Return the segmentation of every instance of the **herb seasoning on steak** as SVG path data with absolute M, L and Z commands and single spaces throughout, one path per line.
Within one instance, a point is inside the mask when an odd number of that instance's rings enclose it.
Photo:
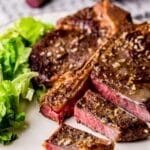
M 101 139 L 97 137 L 93 136 L 93 135 L 88 133 L 64 124 L 62 125 L 61 125 L 59 129 L 47 140 L 46 141 L 44 145 L 45 145 L 46 150 L 113 150 L 114 148 L 114 144 L 109 140 Z
M 41 82 L 50 82 L 50 78 L 51 80 L 55 80 L 59 77 L 58 76 L 68 71 L 75 71 L 81 68 L 86 61 L 94 54 L 98 45 L 97 39 L 98 35 L 96 33 L 91 34 L 87 34 L 84 32 L 72 30 L 73 31 L 67 30 L 63 30 L 59 29 L 61 30 L 56 30 L 50 33 L 43 39 L 33 47 L 32 53 L 30 58 L 31 66 L 32 70 L 37 71 L 41 72 L 40 73 Z
M 149 105 L 150 95 L 150 24 L 146 23 L 141 25 L 135 26 L 135 28 L 128 32 L 124 32 L 114 40 L 108 43 L 101 49 L 100 56 L 98 62 L 95 66 L 91 76 L 92 81 L 95 86 L 102 96 L 132 113 L 144 121 L 150 121 L 150 112 Z
M 68 71 L 75 71 L 83 67 L 86 62 L 95 52 L 99 48 L 107 42 L 109 38 L 118 31 L 124 26 L 128 26 L 131 22 L 129 13 L 115 6 L 107 1 L 102 1 L 104 2 L 98 3 L 94 7 L 84 9 L 71 16 L 64 18 L 56 25 L 56 29 L 48 34 L 42 39 L 34 45 L 30 57 L 30 65 L 32 70 L 39 72 L 39 76 L 38 81 L 47 84 L 45 85 L 50 85 L 57 80 L 59 76 Z M 76 26 L 80 26 L 77 29 Z
M 59 77 L 58 81 L 55 82 L 53 86 L 46 94 L 42 99 L 41 102 L 40 109 L 41 113 L 47 117 L 52 119 L 60 123 L 67 117 L 68 117 L 73 114 L 74 106 L 75 104 L 80 97 L 82 97 L 85 92 L 89 87 L 89 81 L 88 83 L 89 77 L 89 76 L 95 63 L 96 63 L 99 55 L 99 51 L 98 51 L 88 60 L 90 61 L 86 63 L 84 67 L 76 72 L 70 71 L 66 73 Z
M 147 138 L 150 134 L 150 130 L 147 124 L 127 112 L 121 108 L 108 101 L 104 99 L 98 94 L 88 90 L 85 94 L 77 103 L 75 107 L 74 114 L 76 120 L 84 124 L 94 130 L 99 132 L 113 140 L 125 142 L 123 141 L 130 141 L 141 140 Z

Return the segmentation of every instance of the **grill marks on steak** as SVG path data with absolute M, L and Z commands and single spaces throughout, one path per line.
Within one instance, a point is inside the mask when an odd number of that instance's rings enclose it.
M 88 90 L 85 94 L 77 103 L 75 107 L 74 115 L 77 121 L 81 122 L 82 123 L 96 131 L 97 131 L 110 138 L 114 140 L 121 141 L 132 141 L 144 139 L 148 137 L 150 133 L 150 130 L 147 125 L 142 121 L 127 112 L 119 107 L 118 107 L 112 103 L 102 98 L 100 95 Z
M 57 29 L 49 33 L 41 40 L 34 45 L 30 57 L 30 65 L 32 70 L 40 73 L 39 79 L 38 77 L 39 82 L 50 84 L 57 80 L 58 76 L 70 70 L 73 71 L 80 69 L 84 64 L 95 52 L 99 48 L 107 42 L 110 37 L 122 28 L 122 24 L 128 26 L 131 22 L 129 13 L 119 8 L 108 2 L 104 1 L 105 2 L 98 3 L 94 6 L 90 8 L 86 8 L 72 15 L 62 19 L 56 26 Z M 116 14 L 117 11 L 120 15 L 118 17 Z
M 150 57 L 150 26 L 147 22 L 147 24 L 140 25 L 136 27 L 130 31 L 124 32 L 115 40 L 111 43 L 107 44 L 101 49 L 101 53 L 98 62 L 93 71 L 91 75 L 92 81 L 95 86 L 100 93 L 106 98 L 116 104 L 124 108 L 135 115 L 141 119 L 145 121 L 150 121 L 150 112 L 149 107 L 145 105 L 147 100 L 149 102 L 150 94 Z
M 110 140 L 106 140 L 102 139 L 96 137 L 91 134 L 88 133 L 64 124 L 59 127 L 59 129 L 47 140 L 46 140 L 45 144 L 46 150 L 81 150 L 81 149 L 88 150 L 112 150 L 114 149 L 114 145 Z

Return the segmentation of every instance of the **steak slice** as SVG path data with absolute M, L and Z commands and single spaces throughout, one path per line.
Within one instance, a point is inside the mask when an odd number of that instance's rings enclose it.
M 46 149 L 47 150 L 81 150 L 113 150 L 114 148 L 114 143 L 109 140 L 101 139 L 92 135 L 84 131 L 79 130 L 67 125 L 64 124 L 59 127 L 59 128 L 49 139 L 45 141 L 44 145 Z
M 64 121 L 63 120 L 73 114 L 74 106 L 77 101 L 80 97 L 82 97 L 85 92 L 89 87 L 89 77 L 95 62 L 97 62 L 98 57 L 99 55 L 99 51 L 96 51 L 96 52 L 89 60 L 82 69 L 81 69 L 76 72 L 71 71 L 64 73 L 66 74 L 61 75 L 59 79 L 55 82 L 53 86 L 46 94 L 42 99 L 41 101 L 40 108 L 41 113 L 45 116 L 60 123 Z
M 121 24 L 124 24 L 124 26 L 128 26 L 128 19 L 130 15 L 127 12 L 111 4 L 110 3 L 111 7 L 106 7 L 103 3 L 99 3 L 92 7 L 82 10 L 81 9 L 82 13 L 78 12 L 78 13 L 71 16 L 72 20 L 74 19 L 75 23 L 78 15 L 82 18 L 79 22 L 83 22 L 83 24 L 89 15 L 91 24 L 88 28 L 88 33 L 86 29 L 82 28 L 79 29 L 73 28 L 72 29 L 60 27 L 56 27 L 57 29 L 49 33 L 42 39 L 34 45 L 29 59 L 31 70 L 39 72 L 40 77 L 37 80 L 42 83 L 46 83 L 51 85 L 55 81 L 56 81 L 59 76 L 68 71 L 75 71 L 81 68 L 85 63 L 95 52 L 99 48 L 106 43 L 108 39 L 112 37 L 113 34 L 120 30 Z M 121 16 L 116 16 L 115 12 L 119 9 Z M 70 19 L 65 18 L 63 19 L 69 22 Z M 103 13 L 105 14 L 104 17 L 100 18 Z M 110 18 L 110 12 L 111 11 L 112 15 Z M 102 12 L 96 13 L 99 10 Z M 95 16 L 93 19 L 93 12 Z M 123 18 L 124 22 L 121 22 Z M 97 10 L 95 13 L 95 8 Z
M 82 31 L 68 30 L 63 30 L 59 29 L 61 30 L 56 30 L 50 33 L 43 39 L 36 44 L 33 48 L 30 58 L 31 69 L 40 73 L 40 81 L 43 82 L 47 82 L 56 81 L 57 77 L 68 71 L 75 71 L 81 68 L 90 57 L 94 54 L 97 49 L 98 45 L 99 45 L 97 41 L 99 36 L 102 36 L 98 33 L 88 34 Z
M 135 115 L 142 120 L 148 122 L 150 121 L 150 24 L 147 23 L 137 26 L 132 30 L 127 32 L 123 32 L 121 35 L 104 46 L 100 53 L 101 53 L 98 62 L 95 66 L 92 72 L 91 77 L 92 81 L 96 88 L 101 94 L 105 98 L 110 101 L 122 107 Z
M 127 112 L 121 108 L 108 101 L 104 99 L 98 94 L 88 90 L 83 97 L 79 100 L 75 106 L 74 115 L 77 121 L 78 121 L 84 124 L 90 128 L 101 133 L 102 134 L 113 140 L 115 140 L 121 142 L 134 141 L 138 140 L 142 140 L 146 138 L 150 135 L 150 130 L 147 124 Z
M 122 26 L 124 29 L 124 25 L 126 25 L 130 23 L 132 23 L 132 21 L 130 13 L 118 7 L 107 0 L 102 0 L 102 1 L 95 4 L 94 6 L 85 8 L 79 11 L 72 15 L 70 15 L 59 20 L 58 20 L 57 24 L 57 28 L 66 29 L 72 29 L 85 30 L 88 32 L 96 32 L 100 29 L 104 27 L 105 29 L 106 27 L 108 28 L 106 32 L 108 33 L 117 32 L 120 27 L 121 30 Z

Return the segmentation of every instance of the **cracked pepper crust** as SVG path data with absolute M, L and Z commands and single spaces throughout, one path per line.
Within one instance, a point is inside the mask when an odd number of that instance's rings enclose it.
M 100 119 L 102 123 L 103 123 L 111 127 L 120 132 L 120 135 L 118 135 L 118 141 L 132 141 L 139 140 L 147 138 L 150 134 L 150 130 L 147 124 L 135 117 L 131 114 L 119 107 L 118 107 L 112 103 L 102 98 L 100 95 L 89 90 L 88 90 L 82 98 L 77 102 L 76 107 L 80 109 L 84 110 L 88 112 L 98 119 Z
M 100 53 L 101 53 L 98 62 L 93 71 L 92 74 L 96 78 L 100 80 L 100 82 L 104 83 L 110 87 L 111 87 L 122 94 L 136 101 L 142 102 L 147 101 L 150 97 L 150 84 L 149 86 L 150 78 L 150 28 L 150 24 L 146 23 L 138 26 L 134 26 L 136 27 L 130 31 L 126 32 L 127 31 L 124 32 L 115 39 L 112 43 L 110 42 L 106 44 L 103 48 Z
M 63 148 L 61 149 L 81 150 L 81 149 L 88 150 L 113 150 L 114 146 L 114 145 L 110 140 L 106 140 L 102 139 L 96 137 L 91 134 L 88 133 L 64 124 L 59 127 L 59 129 L 45 142 L 48 144 L 56 145 L 57 146 Z
M 55 30 L 49 33 L 42 39 L 34 45 L 31 53 L 29 62 L 32 70 L 39 72 L 40 76 L 39 75 L 38 81 L 46 84 L 46 83 L 50 84 L 57 80 L 58 76 L 68 71 L 75 71 L 83 67 L 86 62 L 95 52 L 99 47 L 99 49 L 118 31 L 123 28 L 128 26 L 132 21 L 129 13 L 115 6 L 107 1 L 102 2 L 98 3 L 92 7 L 84 9 L 76 13 L 71 16 L 66 17 L 60 20 L 56 26 Z

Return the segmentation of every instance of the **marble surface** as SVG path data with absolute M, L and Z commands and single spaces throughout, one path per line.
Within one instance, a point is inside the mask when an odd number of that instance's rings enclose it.
M 15 20 L 22 16 L 26 16 L 40 14 L 51 12 L 71 11 L 74 11 L 93 4 L 99 0 L 51 0 L 48 4 L 41 8 L 31 8 L 31 7 L 27 5 L 25 0 L 0 0 L 0 26 L 4 26 L 6 24 Z M 132 15 L 139 19 L 147 20 L 150 19 L 150 9 L 149 11 L 150 4 L 150 0 L 113 0 L 114 2 L 128 10 L 132 13 Z

